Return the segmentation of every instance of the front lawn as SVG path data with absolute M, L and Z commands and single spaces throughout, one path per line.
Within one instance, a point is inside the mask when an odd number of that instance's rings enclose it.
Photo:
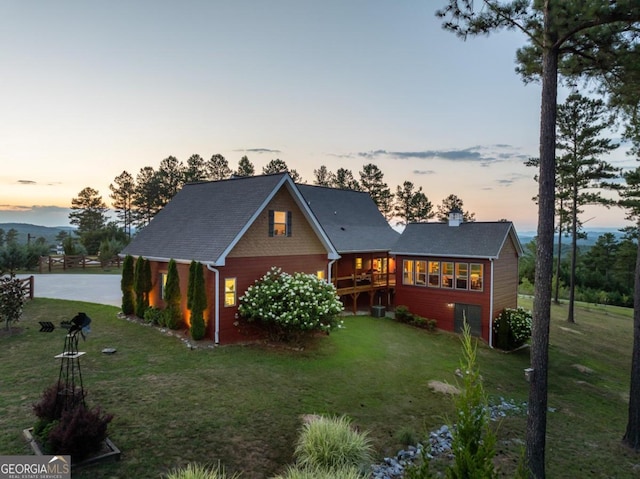
M 373 438 L 378 458 L 397 452 L 403 439 L 420 439 L 453 416 L 451 399 L 428 389 L 429 380 L 455 383 L 460 354 L 460 338 L 445 332 L 432 333 L 388 320 L 361 316 L 344 318 L 345 327 L 319 339 L 303 351 L 259 345 L 190 349 L 177 338 L 116 317 L 118 308 L 85 303 L 37 299 L 27 304 L 18 335 L 0 337 L 2 386 L 0 392 L 0 453 L 5 454 L 30 454 L 21 430 L 33 424 L 31 407 L 44 389 L 57 380 L 60 366 L 53 357 L 63 351 L 64 331 L 58 328 L 52 333 L 40 333 L 37 321 L 61 322 L 84 310 L 93 320 L 88 340 L 79 344 L 87 354 L 82 357 L 82 372 L 89 405 L 100 405 L 115 416 L 110 426 L 110 437 L 123 452 L 122 461 L 74 474 L 74 478 L 159 477 L 171 469 L 192 462 L 215 464 L 219 461 L 231 472 L 242 471 L 245 479 L 269 478 L 292 461 L 293 446 L 304 414 L 323 413 L 348 416 Z M 548 433 L 548 477 L 632 477 L 640 458 L 619 445 L 626 422 L 632 323 L 629 315 L 602 307 L 577 310 L 577 325 L 564 323 L 565 306 L 554 306 L 552 332 Z M 502 396 L 519 402 L 527 399 L 528 387 L 522 370 L 528 366 L 528 350 L 506 354 L 480 346 L 478 356 L 487 391 L 493 399 Z M 510 478 L 524 435 L 526 417 L 518 416 L 504 420 L 498 430 L 499 462 Z M 117 348 L 115 355 L 102 354 L 103 348 Z M 530 300 L 521 299 L 521 306 L 530 307 Z M 592 372 L 582 372 L 578 365 L 588 367 Z

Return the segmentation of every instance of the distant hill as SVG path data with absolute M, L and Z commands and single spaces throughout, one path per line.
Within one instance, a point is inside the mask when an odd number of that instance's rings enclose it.
M 18 244 L 27 244 L 30 235 L 31 241 L 35 241 L 38 237 L 44 237 L 48 245 L 55 245 L 56 243 L 55 237 L 62 231 L 70 233 L 75 229 L 69 226 L 49 227 L 23 223 L 0 223 L 0 228 L 4 231 L 5 235 L 9 230 L 14 229 L 18 232 Z
M 623 233 L 617 228 L 594 228 L 592 229 L 586 228 L 587 238 L 578 240 L 578 246 L 593 246 L 596 242 L 598 238 L 606 233 L 612 233 L 619 242 L 623 236 Z M 534 239 L 537 234 L 535 231 L 525 231 L 523 232 L 518 232 L 518 237 L 523 245 Z M 571 244 L 571 238 L 567 236 L 563 236 L 562 243 L 569 245 Z M 554 243 L 557 243 L 557 233 L 556 231 Z

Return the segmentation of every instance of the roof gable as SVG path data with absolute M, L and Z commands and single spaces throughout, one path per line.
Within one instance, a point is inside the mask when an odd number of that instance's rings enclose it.
M 512 240 L 518 255 L 522 255 L 522 248 L 512 222 L 466 222 L 456 226 L 451 226 L 447 223 L 415 223 L 407 225 L 400 238 L 392 250 L 392 254 L 401 255 L 440 256 L 494 259 L 498 257 L 506 241 Z
M 368 193 L 351 190 L 308 185 L 297 185 L 301 193 L 331 241 L 339 253 L 374 251 L 389 251 L 401 235 L 390 226 Z
M 122 253 L 162 260 L 173 259 L 186 262 L 192 260 L 223 265 L 227 255 L 278 191 L 284 188 L 291 194 L 323 244 L 331 259 L 338 255 L 287 173 L 279 174 L 245 177 L 219 181 L 187 184 L 180 191 L 154 218 L 150 223 L 140 231 Z

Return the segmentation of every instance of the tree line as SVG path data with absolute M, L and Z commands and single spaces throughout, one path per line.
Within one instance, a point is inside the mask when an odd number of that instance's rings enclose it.
M 109 207 L 98 191 L 90 187 L 84 187 L 71 201 L 70 223 L 77 227 L 79 242 L 86 251 L 93 254 L 104 248 L 113 248 L 124 245 L 134 230 L 146 226 L 186 183 L 224 180 L 255 175 L 256 168 L 246 155 L 241 158 L 235 170 L 231 168 L 227 159 L 219 153 L 207 160 L 195 153 L 184 162 L 173 156 L 161 160 L 157 168 L 150 166 L 141 167 L 135 177 L 126 170 L 117 176 L 109 186 L 111 205 L 116 214 L 117 221 L 108 221 Z M 357 177 L 350 169 L 340 168 L 333 173 L 323 165 L 314 170 L 313 185 L 367 192 L 388 221 L 394 219 L 400 226 L 413 222 L 424 222 L 434 218 L 444 222 L 452 209 L 459 209 L 463 214 L 465 221 L 475 221 L 475 213 L 464 210 L 463 200 L 454 194 L 447 196 L 435 208 L 422 189 L 410 181 L 405 181 L 393 191 L 384 180 L 384 174 L 376 164 L 364 164 Z M 305 182 L 298 172 L 279 159 L 272 159 L 262 169 L 262 174 L 289 173 L 296 184 Z

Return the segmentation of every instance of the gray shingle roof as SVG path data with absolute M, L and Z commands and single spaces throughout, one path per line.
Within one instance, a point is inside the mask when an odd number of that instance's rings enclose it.
M 478 258 L 497 258 L 505 242 L 510 236 L 513 240 L 518 253 L 522 255 L 522 248 L 512 222 L 471 222 L 461 223 L 458 227 L 450 226 L 446 223 L 437 223 L 415 223 L 407 225 L 400 238 L 390 253 L 400 255 L 437 256 Z
M 377 251 L 389 251 L 398 239 L 400 235 L 397 231 L 393 230 L 380 212 L 368 193 L 350 190 L 346 190 L 301 184 L 297 186 L 324 230 L 339 253 Z
M 180 261 L 223 262 L 226 255 L 277 191 L 282 187 L 288 187 L 294 197 L 298 200 L 303 211 L 308 210 L 303 198 L 299 196 L 288 173 L 229 179 L 221 181 L 187 184 L 180 191 L 153 219 L 150 223 L 140 231 L 122 253 L 154 259 L 173 259 Z M 321 237 L 331 254 L 333 249 L 326 237 Z M 309 221 L 314 222 L 316 218 L 308 211 Z

